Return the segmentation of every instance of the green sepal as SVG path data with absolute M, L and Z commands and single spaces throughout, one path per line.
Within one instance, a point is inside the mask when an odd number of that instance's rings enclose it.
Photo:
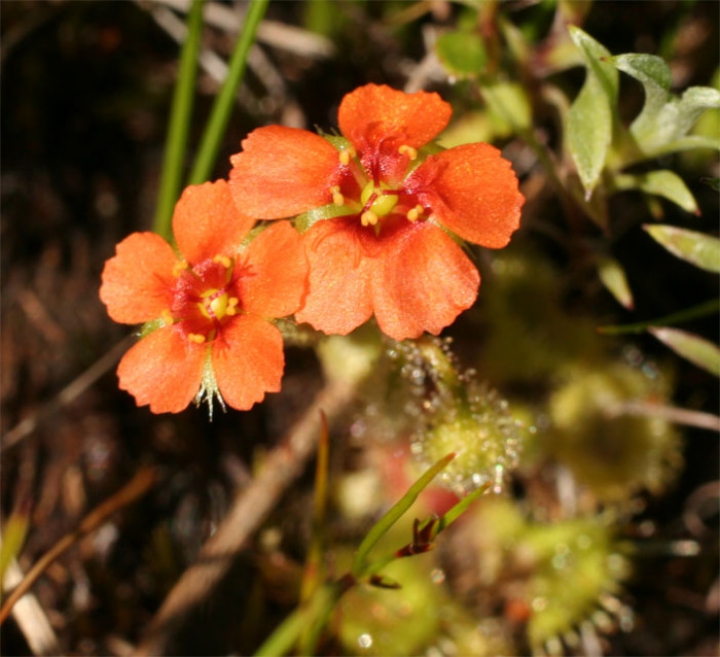
M 148 321 L 142 325 L 138 334 L 141 339 L 147 337 L 156 330 L 165 326 L 165 323 L 163 319 L 159 318 L 157 319 Z

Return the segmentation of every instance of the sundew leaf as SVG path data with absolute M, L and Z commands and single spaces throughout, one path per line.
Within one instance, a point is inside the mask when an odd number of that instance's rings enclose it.
M 698 232 L 667 225 L 646 225 L 642 227 L 659 243 L 674 255 L 700 268 L 716 273 L 720 273 L 720 239 Z
M 457 31 L 453 31 L 440 35 L 437 40 L 435 46 L 438 57 L 450 75 L 460 78 L 474 77 L 484 71 L 488 59 L 483 45 L 479 37 L 475 34 Z
M 628 309 L 634 308 L 634 299 L 623 268 L 617 260 L 608 256 L 604 256 L 598 260 L 598 274 L 600 279 L 604 286 L 622 306 Z
M 613 137 L 613 120 L 618 90 L 618 73 L 615 67 L 602 61 L 611 56 L 608 50 L 579 28 L 570 25 L 570 35 L 585 60 L 587 71 L 585 83 L 569 110 L 567 132 L 569 149 L 577 167 L 578 173 L 588 198 L 596 186 L 606 162 L 607 154 Z
M 698 214 L 699 210 L 694 197 L 682 179 L 672 171 L 666 170 L 659 170 L 641 174 L 619 174 L 615 176 L 615 186 L 619 190 L 637 189 L 647 194 L 662 196 L 676 204 L 689 213 Z
M 650 333 L 679 355 L 692 363 L 716 376 L 720 376 L 720 348 L 715 344 L 699 336 L 678 329 L 662 327 L 648 329 Z

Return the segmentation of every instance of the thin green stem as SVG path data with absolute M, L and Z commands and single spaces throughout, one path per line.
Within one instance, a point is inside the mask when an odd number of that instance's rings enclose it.
M 456 454 L 452 453 L 441 459 L 427 470 L 411 487 L 405 494 L 370 530 L 356 552 L 351 572 L 352 576 L 358 579 L 366 575 L 367 557 L 372 549 L 394 524 L 412 505 L 420 494 L 447 465 L 455 458 Z
M 348 586 L 344 581 L 326 585 L 318 589 L 308 603 L 300 607 L 290 614 L 263 644 L 258 649 L 255 653 L 256 657 L 279 657 L 286 654 L 298 640 L 302 633 L 310 628 L 316 629 L 319 621 L 326 619 L 343 593 L 347 590 Z
M 715 299 L 676 313 L 652 320 L 626 325 L 615 325 L 598 327 L 596 332 L 606 335 L 611 335 L 634 334 L 641 333 L 652 327 L 657 327 L 677 324 L 711 315 L 720 310 L 720 301 Z
M 189 184 L 199 184 L 209 179 L 216 161 L 222 139 L 233 108 L 237 91 L 244 74 L 250 49 L 254 42 L 257 29 L 264 16 L 270 0 L 252 0 L 246 15 L 242 31 L 238 39 L 230 62 L 227 76 L 222 88 L 215 101 L 210 118 L 206 127 L 196 159 L 189 178 Z
M 202 32 L 204 0 L 193 0 L 188 17 L 188 34 L 181 53 L 178 80 L 175 88 L 164 154 L 164 160 L 159 193 L 153 227 L 154 231 L 167 239 L 171 238 L 171 221 L 174 207 L 179 195 L 193 103 L 197 73 L 197 64 Z

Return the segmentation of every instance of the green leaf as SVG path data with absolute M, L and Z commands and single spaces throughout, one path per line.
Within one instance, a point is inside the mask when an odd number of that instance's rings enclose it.
M 666 225 L 646 225 L 642 227 L 659 243 L 674 255 L 700 268 L 716 273 L 720 273 L 720 239 L 701 233 Z
M 640 174 L 619 174 L 615 176 L 615 183 L 618 190 L 638 189 L 646 193 L 661 196 L 675 203 L 689 213 L 698 214 L 699 210 L 694 197 L 682 179 L 672 171 L 666 170 L 661 170 Z
M 622 306 L 628 309 L 634 308 L 634 299 L 624 271 L 619 262 L 613 258 L 605 255 L 598 260 L 598 274 L 602 283 L 605 287 Z
M 455 458 L 456 454 L 452 453 L 441 459 L 427 470 L 410 488 L 405 494 L 370 530 L 361 544 L 356 553 L 352 569 L 353 576 L 358 577 L 362 576 L 368 554 L 383 536 L 412 505 L 420 494 L 447 465 Z
M 501 82 L 482 86 L 482 92 L 490 111 L 490 116 L 494 121 L 496 134 L 503 134 L 503 126 L 496 125 L 500 122 L 509 123 L 507 134 L 514 132 L 526 130 L 530 128 L 532 120 L 532 112 L 530 102 L 524 88 L 520 84 Z
M 473 77 L 483 72 L 486 66 L 487 56 L 481 40 L 477 35 L 465 32 L 454 31 L 440 35 L 435 43 L 436 52 L 440 60 L 450 75 L 459 78 Z
M 229 64 L 227 76 L 219 93 L 216 98 L 202 137 L 196 158 L 188 179 L 188 184 L 199 184 L 209 179 L 216 161 L 229 119 L 236 103 L 236 94 L 244 75 L 250 50 L 255 41 L 256 32 L 265 14 L 269 0 L 255 0 L 249 4 L 244 20 L 242 30 L 236 42 Z
M 700 147 L 718 147 L 717 140 L 712 139 L 684 141 L 686 137 L 704 110 L 720 107 L 720 91 L 710 87 L 692 87 L 687 89 L 680 98 L 670 93 L 671 81 L 671 69 L 661 58 L 651 55 L 630 53 L 609 58 L 608 62 L 629 75 L 640 81 L 644 88 L 646 98 L 643 108 L 630 127 L 630 131 L 636 141 L 637 146 L 645 156 L 654 157 L 674 151 Z
M 672 97 L 670 90 L 672 80 L 670 67 L 660 57 L 644 54 L 626 54 L 613 57 L 608 60 L 620 70 L 630 75 L 642 83 L 645 93 L 645 103 L 641 112 L 632 124 L 630 130 L 640 145 L 647 139 L 652 139 L 659 114 Z
M 569 26 L 570 35 L 585 60 L 587 71 L 585 83 L 570 109 L 568 117 L 567 135 L 570 152 L 574 160 L 588 199 L 597 184 L 605 164 L 609 147 L 612 141 L 614 116 L 618 89 L 618 74 L 616 69 L 602 60 L 610 58 L 610 53 L 603 46 L 577 27 Z
M 189 134 L 197 73 L 197 63 L 201 45 L 203 25 L 203 9 L 205 0 L 193 0 L 188 16 L 188 31 L 181 53 L 178 78 L 174 92 L 164 152 L 163 165 L 157 204 L 153 225 L 153 230 L 167 240 L 171 239 L 172 230 L 171 226 L 174 207 L 179 197 Z
M 8 519 L 4 526 L 2 534 L 2 544 L 0 548 L 0 582 L 4 581 L 4 575 L 9 565 L 14 558 L 18 556 L 23 546 L 29 527 L 29 514 L 27 509 L 14 511 Z
M 665 327 L 661 328 L 650 328 L 649 332 L 683 358 L 715 375 L 720 377 L 720 348 L 715 344 L 696 335 L 677 329 Z
M 433 534 L 433 538 L 455 522 L 460 516 L 464 514 L 471 504 L 475 502 L 481 495 L 485 494 L 490 486 L 489 482 L 471 492 L 457 503 L 443 515 L 441 519 L 436 524 Z
M 704 177 L 699 180 L 708 186 L 716 192 L 720 192 L 720 178 L 716 177 Z
M 661 145 L 655 148 L 652 153 L 653 157 L 658 157 L 672 153 L 691 150 L 701 148 L 720 150 L 720 138 L 716 138 L 699 135 L 688 135 Z
M 688 134 L 702 113 L 707 109 L 720 109 L 720 91 L 710 87 L 690 87 L 683 94 L 678 104 L 677 136 L 683 136 Z

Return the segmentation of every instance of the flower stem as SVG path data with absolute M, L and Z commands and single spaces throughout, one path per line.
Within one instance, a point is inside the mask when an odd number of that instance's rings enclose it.
M 206 0 L 193 0 L 188 17 L 188 34 L 182 49 L 178 79 L 174 94 L 164 154 L 164 161 L 159 193 L 153 227 L 154 231 L 167 239 L 171 238 L 171 222 L 174 206 L 179 195 L 186 148 L 195 89 L 198 55 L 200 45 L 203 21 L 203 7 Z
M 257 29 L 265 13 L 269 0 L 253 0 L 249 5 L 242 31 L 238 39 L 231 59 L 227 76 L 222 88 L 215 101 L 210 118 L 206 127 L 195 162 L 188 180 L 189 184 L 198 184 L 206 181 L 210 176 L 216 160 L 222 138 L 231 114 L 237 90 L 243 77 L 250 48 L 254 42 Z

